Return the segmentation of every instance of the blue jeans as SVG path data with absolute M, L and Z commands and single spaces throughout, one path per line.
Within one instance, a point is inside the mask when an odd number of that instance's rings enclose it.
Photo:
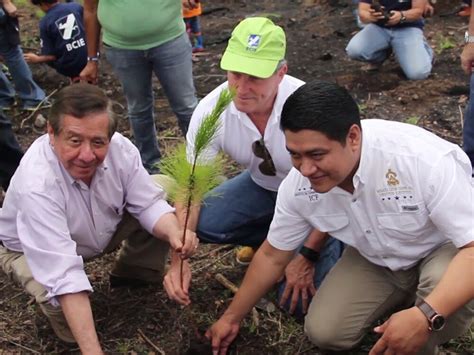
M 202 242 L 234 244 L 253 246 L 259 246 L 266 238 L 273 215 L 275 206 L 277 193 L 262 188 L 251 179 L 250 174 L 247 170 L 228 180 L 213 190 L 203 203 L 200 214 L 197 229 L 197 234 Z M 321 252 L 320 258 L 315 266 L 315 288 L 319 286 L 325 276 L 342 254 L 343 244 L 335 239 L 329 238 Z M 296 312 L 301 314 L 301 300 L 299 300 Z M 279 299 L 284 288 L 284 280 L 280 285 Z
M 470 96 L 468 106 L 465 115 L 464 119 L 463 134 L 463 148 L 466 153 L 470 158 L 471 164 L 474 169 L 474 74 L 472 74 L 470 81 Z
M 15 89 L 14 88 L 4 73 L 0 69 L 0 108 L 9 107 L 14 103 L 15 94 L 15 90 L 22 102 L 22 107 L 24 108 L 37 106 L 36 105 L 45 98 L 45 92 L 33 81 L 32 73 L 29 67 L 23 57 L 23 53 L 20 46 L 13 46 L 8 43 L 5 32 L 0 27 L 0 55 L 3 57 L 12 77 Z
M 183 33 L 182 35 L 159 46 L 144 50 L 129 50 L 105 46 L 106 55 L 121 83 L 127 101 L 129 120 L 133 131 L 135 142 L 140 152 L 143 164 L 150 173 L 155 173 L 154 164 L 159 162 L 161 155 L 158 145 L 156 128 L 154 118 L 154 100 L 152 80 L 153 71 L 158 78 L 173 111 L 178 119 L 178 124 L 183 134 L 185 134 L 192 114 L 197 104 L 192 71 L 192 50 L 187 34 Z
M 383 28 L 374 24 L 368 24 L 358 33 L 352 38 L 346 48 L 346 52 L 351 59 L 376 63 L 381 63 L 386 60 L 392 49 L 395 56 L 407 78 L 411 80 L 419 80 L 426 79 L 430 74 L 432 67 L 433 52 L 424 37 L 422 30 L 416 27 L 394 28 Z

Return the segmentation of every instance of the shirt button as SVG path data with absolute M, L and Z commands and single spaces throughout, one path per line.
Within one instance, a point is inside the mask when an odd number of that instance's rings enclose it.
M 358 200 L 355 198 L 353 198 L 352 201 L 354 203 Z
M 366 234 L 371 234 L 372 233 L 371 230 L 366 230 L 366 232 L 365 230 Z

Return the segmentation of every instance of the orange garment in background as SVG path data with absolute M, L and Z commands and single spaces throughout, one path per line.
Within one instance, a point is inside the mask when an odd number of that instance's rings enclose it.
M 183 18 L 188 18 L 195 17 L 201 15 L 202 11 L 201 7 L 201 3 L 200 2 L 196 4 L 197 6 L 197 7 L 192 9 L 188 9 L 183 7 Z

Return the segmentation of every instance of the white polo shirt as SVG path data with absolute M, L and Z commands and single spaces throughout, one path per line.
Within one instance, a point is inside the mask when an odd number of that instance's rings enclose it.
M 258 185 L 265 189 L 272 191 L 277 191 L 280 184 L 292 167 L 292 163 L 286 148 L 284 135 L 279 126 L 282 108 L 288 96 L 305 83 L 286 74 L 279 86 L 272 112 L 264 132 L 264 142 L 273 160 L 276 170 L 276 176 L 267 176 L 261 173 L 258 167 L 263 160 L 255 156 L 252 151 L 252 143 L 262 138 L 261 134 L 247 115 L 237 110 L 233 101 L 221 116 L 222 125 L 215 139 L 203 156 L 203 159 L 212 159 L 220 152 L 224 152 L 237 162 L 249 170 L 252 180 Z M 200 101 L 192 116 L 186 137 L 188 154 L 194 151 L 194 138 L 204 116 L 211 112 L 217 101 L 221 91 L 227 87 L 229 83 L 225 82 L 215 89 Z
M 43 135 L 30 146 L 13 177 L 0 212 L 0 240 L 7 249 L 24 253 L 35 280 L 44 285 L 48 292 L 47 296 L 54 304 L 56 295 L 93 290 L 84 270 L 83 260 L 102 253 L 110 241 L 125 210 L 138 219 L 143 227 L 150 233 L 161 216 L 174 210 L 164 199 L 165 195 L 163 190 L 157 187 L 142 165 L 138 150 L 129 140 L 116 132 L 111 140 L 105 160 L 97 169 L 90 186 L 73 179 L 59 161 L 50 144 L 49 135 Z
M 283 250 L 295 250 L 304 240 L 313 227 L 327 233 L 355 248 L 366 258 L 375 264 L 395 270 L 408 269 L 439 246 L 450 241 L 458 248 L 474 241 L 474 202 L 471 181 L 472 168 L 468 157 L 458 146 L 450 143 L 419 127 L 403 123 L 371 119 L 362 121 L 362 148 L 360 164 L 353 178 L 354 190 L 353 195 L 337 187 L 326 193 L 318 193 L 312 190 L 309 180 L 302 176 L 296 169 L 292 169 L 280 187 L 274 216 L 267 239 L 273 247 Z

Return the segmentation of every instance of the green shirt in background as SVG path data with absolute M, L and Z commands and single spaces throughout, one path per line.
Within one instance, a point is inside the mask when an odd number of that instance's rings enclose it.
M 185 30 L 185 26 L 182 17 L 181 0 L 99 0 L 98 7 L 98 19 L 102 27 L 102 39 L 105 44 L 117 48 L 139 50 L 146 50 L 160 45 L 180 36 Z

